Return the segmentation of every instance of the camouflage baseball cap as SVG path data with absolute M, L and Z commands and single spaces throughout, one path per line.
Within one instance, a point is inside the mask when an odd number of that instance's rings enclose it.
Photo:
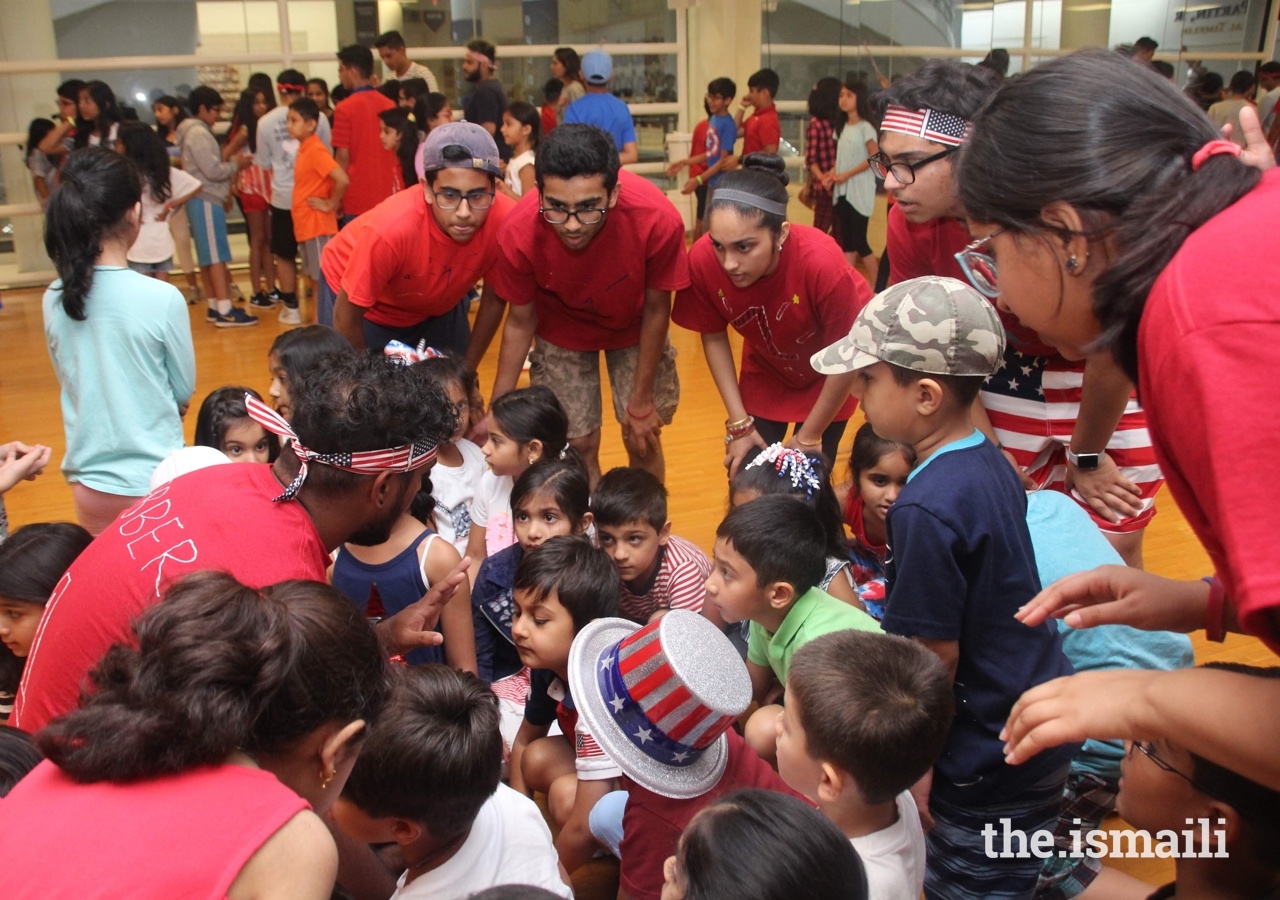
M 849 336 L 812 355 L 811 364 L 821 374 L 848 373 L 881 361 L 922 373 L 964 376 L 987 376 L 999 367 L 1005 346 L 1005 333 L 993 305 L 971 286 L 954 278 L 927 276 L 900 282 L 874 297 L 856 317 Z

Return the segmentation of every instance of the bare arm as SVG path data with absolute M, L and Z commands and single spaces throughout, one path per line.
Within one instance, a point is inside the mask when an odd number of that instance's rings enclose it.
M 487 558 L 486 531 L 486 526 L 472 522 L 468 537 L 468 541 L 466 553 L 466 558 L 471 561 L 469 590 L 474 588 L 474 581 L 481 564 Z
M 918 637 L 913 637 L 917 642 L 935 653 L 947 669 L 950 679 L 954 683 L 958 669 L 959 649 L 959 642 L 929 639 Z
M 827 376 L 818 398 L 806 419 L 796 431 L 791 444 L 802 450 L 812 449 L 820 444 L 822 435 L 849 397 L 856 377 L 856 372 Z
M 710 372 L 724 403 L 730 422 L 739 422 L 748 416 L 743 403 L 737 379 L 736 365 L 726 330 L 702 335 L 704 352 Z M 758 432 L 753 431 L 727 445 L 725 463 L 731 478 L 735 475 L 743 459 L 756 447 L 763 449 L 767 446 Z
M 365 313 L 364 308 L 355 305 L 350 302 L 347 292 L 343 289 L 339 291 L 335 300 L 334 311 L 334 329 L 346 338 L 353 348 L 359 351 L 366 349 L 366 344 L 363 331 L 363 324 Z
M 536 181 L 535 170 L 532 165 L 526 165 L 520 172 L 520 178 L 522 190 L 522 195 L 531 193 L 536 187 Z
M 644 456 L 657 447 L 657 438 L 663 424 L 654 403 L 654 388 L 658 368 L 668 335 L 672 302 L 670 291 L 646 289 L 642 314 L 636 374 L 631 395 L 626 406 L 624 428 L 630 431 L 639 455 Z
M 763 703 L 764 699 L 773 687 L 778 684 L 777 678 L 771 667 L 759 665 L 748 659 L 746 663 L 751 683 L 753 700 L 759 703 Z
M 224 160 L 230 160 L 243 147 L 248 143 L 248 130 L 247 126 L 241 126 L 222 149 L 222 156 Z
M 227 891 L 230 900 L 285 900 L 290 897 L 302 900 L 325 900 L 331 895 L 340 863 L 334 840 L 324 822 L 313 812 L 307 810 L 298 813 L 267 839 L 243 866 Z
M 1072 433 L 1071 448 L 1075 453 L 1102 453 L 1110 441 L 1130 399 L 1134 387 L 1109 353 L 1090 356 L 1085 364 L 1079 413 Z M 1122 474 L 1110 456 L 1106 455 L 1098 469 L 1084 472 L 1067 462 L 1067 485 L 1079 492 L 1096 514 L 1114 523 L 1119 522 L 1122 516 L 1134 516 L 1141 512 L 1141 497 L 1139 489 Z
M 460 584 L 440 613 L 439 627 L 445 639 L 445 650 L 446 662 L 451 668 L 464 670 L 478 675 L 474 629 L 470 598 L 470 583 Z M 446 540 L 437 539 L 430 542 L 425 568 L 431 584 L 446 577 L 462 560 L 455 547 Z
M 481 296 L 464 363 L 469 370 L 476 371 L 481 360 L 487 351 L 502 321 L 506 305 L 497 295 L 490 282 L 486 280 Z M 526 172 L 532 168 L 526 166 Z
M 556 839 L 555 845 L 562 864 L 567 872 L 572 873 L 589 861 L 600 846 L 590 831 L 589 816 L 593 806 L 609 792 L 617 789 L 616 778 L 597 781 L 578 780 L 574 803 L 569 816 Z
M 492 397 L 495 398 L 514 389 L 524 362 L 535 335 L 538 321 L 535 304 L 530 303 L 522 305 L 510 305 L 504 329 L 497 370 L 494 383 Z
M 337 163 L 344 173 L 348 172 L 350 161 L 350 153 L 348 148 L 344 147 L 335 148 L 334 156 Z
M 624 165 L 632 163 L 637 163 L 639 160 L 638 145 L 635 141 L 624 143 L 619 155 L 620 164 Z
M 50 156 L 59 156 L 69 153 L 63 142 L 67 134 L 74 130 L 75 124 L 74 120 L 62 121 L 42 139 L 37 148 L 41 152 Z

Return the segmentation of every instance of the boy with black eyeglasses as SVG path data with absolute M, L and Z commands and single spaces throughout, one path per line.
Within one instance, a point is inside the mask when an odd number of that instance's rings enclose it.
M 594 126 L 565 122 L 539 146 L 534 166 L 538 191 L 526 194 L 503 229 L 501 258 L 487 282 L 509 306 L 493 396 L 513 390 L 532 342 L 530 381 L 551 387 L 570 418 L 569 439 L 586 462 L 593 486 L 601 478 L 598 454 L 603 420 L 598 356 L 604 351 L 613 393 L 613 404 L 631 466 L 644 468 L 662 480 L 665 468 L 659 433 L 671 421 L 679 401 L 679 386 L 668 332 L 673 292 L 690 284 L 684 241 L 685 223 L 674 206 L 654 184 L 621 168 L 614 139 Z
M 322 266 L 325 279 L 336 294 L 332 326 L 358 348 L 380 350 L 392 339 L 414 346 L 425 339 L 428 346 L 465 355 L 466 366 L 474 370 L 496 331 L 503 315 L 487 277 L 499 257 L 498 238 L 501 226 L 516 202 L 495 191 L 495 179 L 503 177 L 495 141 L 480 125 L 457 121 L 433 128 L 418 157 L 421 187 L 401 191 L 349 224 L 323 249 Z M 473 332 L 468 321 L 469 302 L 458 299 L 483 276 L 487 280 Z

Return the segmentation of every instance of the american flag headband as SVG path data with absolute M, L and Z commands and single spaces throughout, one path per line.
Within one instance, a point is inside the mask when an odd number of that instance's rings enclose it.
M 960 116 L 928 108 L 914 109 L 891 105 L 887 108 L 880 127 L 882 131 L 896 132 L 951 146 L 960 146 L 968 137 L 972 129 L 972 123 Z
M 746 466 L 747 469 L 771 464 L 779 478 L 788 478 L 795 488 L 804 490 L 807 497 L 812 499 L 815 490 L 821 489 L 821 482 L 813 468 L 813 460 L 806 454 L 796 449 L 786 448 L 780 443 L 776 443 L 759 453 L 753 461 Z
M 285 420 L 263 402 L 246 393 L 245 402 L 250 417 L 265 429 L 283 439 L 287 438 L 300 463 L 299 473 L 279 496 L 272 499 L 277 502 L 295 499 L 307 476 L 309 462 L 314 462 L 349 472 L 361 474 L 378 474 L 384 472 L 406 473 L 428 466 L 435 460 L 437 452 L 435 441 L 417 441 L 412 444 L 383 450 L 329 453 L 320 453 L 310 450 L 300 443 L 295 432 Z

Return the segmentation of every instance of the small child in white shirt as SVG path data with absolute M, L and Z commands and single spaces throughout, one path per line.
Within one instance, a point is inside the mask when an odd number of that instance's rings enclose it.
M 559 863 L 549 828 L 533 801 L 500 783 L 502 750 L 496 698 L 476 676 L 437 665 L 396 668 L 391 702 L 369 734 L 333 813 L 338 825 L 354 839 L 368 843 L 398 843 L 407 867 L 400 877 L 392 900 L 462 900 L 492 886 L 515 883 L 533 885 L 570 900 L 574 895 Z
M 779 773 L 791 788 L 805 795 L 850 838 L 865 867 L 870 896 L 882 900 L 919 900 L 925 876 L 925 841 L 919 813 L 910 789 L 931 772 L 949 733 L 954 704 L 950 677 L 936 655 L 910 639 L 863 631 L 845 630 L 815 638 L 795 653 L 788 675 L 785 708 L 778 718 L 777 760 Z
M 448 354 L 441 354 L 418 363 L 422 370 L 442 388 L 458 413 L 458 427 L 450 438 L 439 445 L 436 463 L 430 471 L 431 494 L 436 504 L 433 514 L 435 530 L 441 537 L 453 544 L 461 555 L 466 555 L 472 520 L 470 509 L 488 467 L 484 454 L 479 446 L 464 437 L 471 427 L 469 398 L 470 390 L 478 378 L 460 359 Z

